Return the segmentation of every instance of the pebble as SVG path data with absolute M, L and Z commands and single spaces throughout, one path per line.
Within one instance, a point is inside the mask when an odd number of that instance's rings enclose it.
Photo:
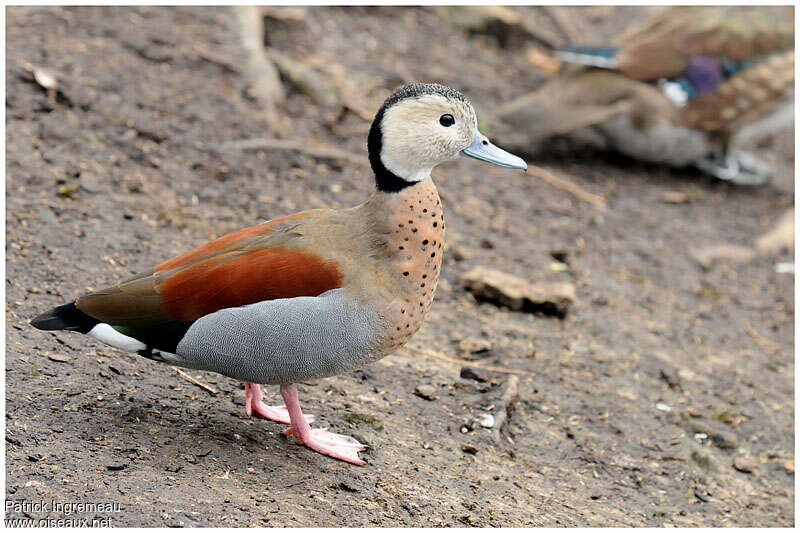
M 740 446 L 739 442 L 735 436 L 730 432 L 722 430 L 718 430 L 708 433 L 716 446 L 722 449 L 735 449 Z
M 463 444 L 461 448 L 464 452 L 469 454 L 474 455 L 478 453 L 478 449 L 474 446 L 469 444 Z
M 757 464 L 755 460 L 751 458 L 740 456 L 738 456 L 733 459 L 733 467 L 737 470 L 741 472 L 747 473 L 751 473 L 757 468 Z
M 57 362 L 66 363 L 71 361 L 71 358 L 65 355 L 58 353 L 50 353 L 46 356 L 51 360 Z
M 112 471 L 118 471 L 122 470 L 128 466 L 128 464 L 123 462 L 115 462 L 106 465 L 107 470 Z
M 459 351 L 466 354 L 473 354 L 487 352 L 491 349 L 491 344 L 488 340 L 475 337 L 469 337 L 462 339 L 459 343 Z
M 689 202 L 689 196 L 683 192 L 675 191 L 666 191 L 662 193 L 661 198 L 664 203 L 674 204 L 678 204 L 685 203 Z
M 668 405 L 663 403 L 657 403 L 656 405 L 656 409 L 657 409 L 664 412 L 670 412 L 672 408 Z
M 414 394 L 426 400 L 431 401 L 438 399 L 438 396 L 436 396 L 436 390 L 434 386 L 428 385 L 418 385 L 415 389 Z
M 469 379 L 480 382 L 487 382 L 488 378 L 482 373 L 480 373 L 471 367 L 463 366 L 460 371 L 460 377 L 465 379 Z
M 707 502 L 711 500 L 710 499 L 709 495 L 708 495 L 703 492 L 699 490 L 694 490 L 694 494 L 699 500 L 703 502 Z
M 493 414 L 485 413 L 478 417 L 478 422 L 481 427 L 487 428 L 491 428 L 495 425 L 495 420 Z
M 561 318 L 565 317 L 569 309 L 576 299 L 574 285 L 568 282 L 532 282 L 501 271 L 482 267 L 476 267 L 460 277 L 460 283 L 478 299 L 510 308 L 515 311 L 532 312 L 537 312 Z

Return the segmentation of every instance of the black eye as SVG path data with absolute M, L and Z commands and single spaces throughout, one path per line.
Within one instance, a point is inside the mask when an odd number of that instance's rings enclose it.
M 450 114 L 445 114 L 440 117 L 439 121 L 441 125 L 445 127 L 449 127 L 453 125 L 455 121 L 454 117 Z

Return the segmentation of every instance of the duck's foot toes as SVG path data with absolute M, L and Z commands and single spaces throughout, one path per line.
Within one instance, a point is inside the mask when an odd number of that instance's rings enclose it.
M 287 408 L 284 406 L 269 406 L 260 402 L 252 404 L 250 410 L 248 410 L 248 416 L 252 413 L 261 418 L 269 420 L 283 424 L 290 425 L 291 423 L 290 417 Z M 304 414 L 303 416 L 310 425 L 315 419 L 314 415 L 310 414 Z
M 329 432 L 327 428 L 317 429 L 312 429 L 307 437 L 303 439 L 300 438 L 298 433 L 293 427 L 284 430 L 283 435 L 295 435 L 296 443 L 304 445 L 320 453 L 355 465 L 364 466 L 366 463 L 359 458 L 358 453 L 367 447 L 352 437 Z
M 259 385 L 251 383 L 245 382 L 245 388 L 246 398 L 245 409 L 248 416 L 250 416 L 254 413 L 261 418 L 288 425 L 291 424 L 290 416 L 285 406 L 268 406 L 263 403 L 263 396 Z M 303 415 L 306 420 L 310 425 L 314 420 L 314 415 Z
M 732 182 L 737 185 L 748 186 L 757 186 L 766 183 L 770 178 L 773 172 L 772 166 L 748 152 L 730 149 L 724 153 L 714 153 L 702 159 L 695 161 L 694 165 L 701 170 L 721 180 Z

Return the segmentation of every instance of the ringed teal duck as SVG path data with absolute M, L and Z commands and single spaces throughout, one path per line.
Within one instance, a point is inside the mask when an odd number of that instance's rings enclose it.
M 42 330 L 74 330 L 120 349 L 135 352 L 149 359 L 186 368 L 213 371 L 245 382 L 246 412 L 290 426 L 284 433 L 317 452 L 358 465 L 364 465 L 357 453 L 365 448 L 353 438 L 310 427 L 313 417 L 302 414 L 294 382 L 337 375 L 380 359 L 403 346 L 421 325 L 433 301 L 442 262 L 445 225 L 442 205 L 430 173 L 437 164 L 465 155 L 508 168 L 526 169 L 525 161 L 491 144 L 478 130 L 474 108 L 461 93 L 439 84 L 412 84 L 395 91 L 379 109 L 368 135 L 369 160 L 375 175 L 376 189 L 366 202 L 353 208 L 307 210 L 233 232 L 160 264 L 148 271 L 112 286 L 82 296 L 36 317 L 31 324 Z M 264 405 L 259 384 L 278 384 L 285 405 L 275 407 Z
M 753 155 L 731 147 L 739 140 L 771 134 L 778 127 L 793 124 L 794 51 L 793 7 L 711 6 L 680 6 L 663 9 L 621 37 L 619 46 L 566 48 L 555 53 L 562 63 L 562 71 L 539 90 L 497 108 L 488 118 L 489 132 L 510 147 L 530 151 L 531 145 L 557 135 L 595 148 L 617 151 L 637 159 L 679 167 L 693 165 L 712 176 L 742 184 L 760 184 L 767 180 L 772 170 Z

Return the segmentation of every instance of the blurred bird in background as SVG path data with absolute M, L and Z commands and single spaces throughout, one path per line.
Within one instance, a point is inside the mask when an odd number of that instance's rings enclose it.
M 487 126 L 503 145 L 530 153 L 538 142 L 560 136 L 592 148 L 616 151 L 637 159 L 679 167 L 692 165 L 717 178 L 743 185 L 757 185 L 768 181 L 773 169 L 754 155 L 734 146 L 759 139 L 793 123 L 794 48 L 794 14 L 792 6 L 682 6 L 665 8 L 624 34 L 616 46 L 578 46 L 557 50 L 552 57 L 544 57 L 541 66 L 556 74 L 539 90 L 503 105 L 489 116 Z

